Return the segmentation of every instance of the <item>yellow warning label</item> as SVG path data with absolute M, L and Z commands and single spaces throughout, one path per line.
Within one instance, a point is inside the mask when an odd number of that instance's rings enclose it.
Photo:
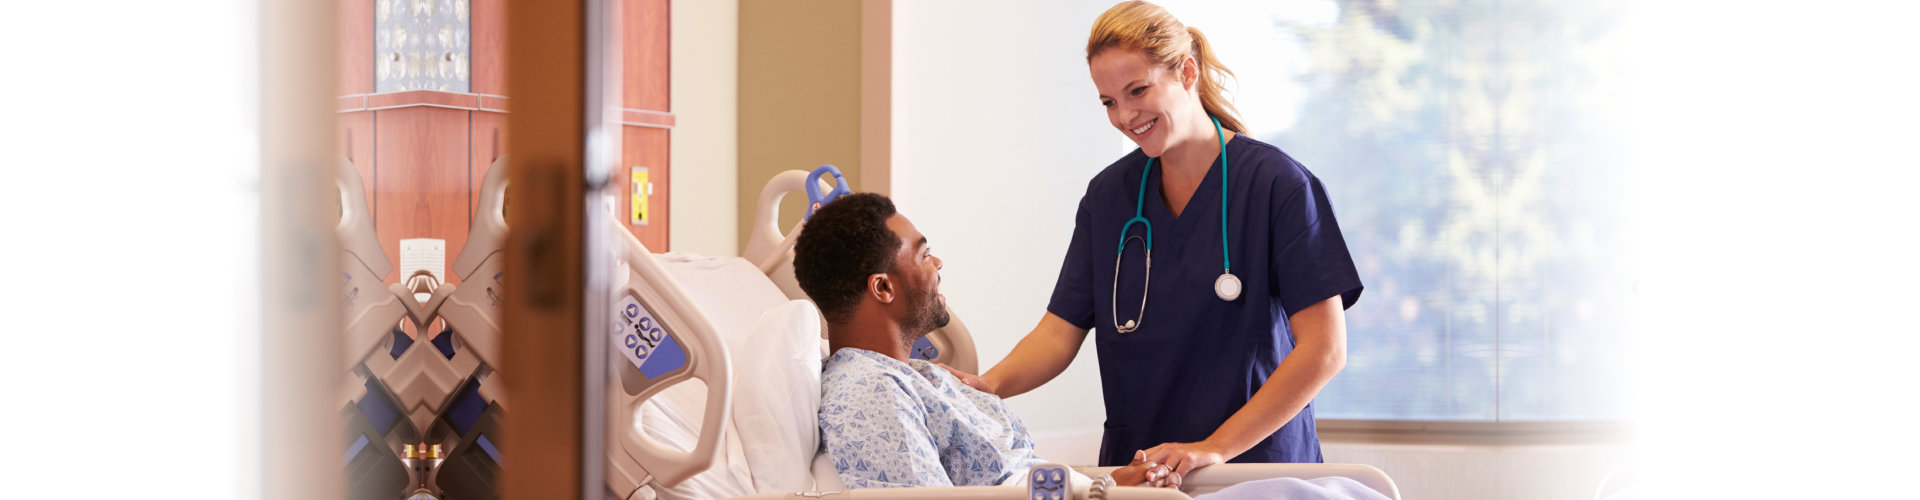
M 630 193 L 631 207 L 630 225 L 646 225 L 649 221 L 648 204 L 648 197 L 650 189 L 648 171 L 647 167 L 632 167 Z

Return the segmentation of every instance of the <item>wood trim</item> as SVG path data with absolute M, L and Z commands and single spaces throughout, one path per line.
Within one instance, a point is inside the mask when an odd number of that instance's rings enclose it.
M 401 92 L 345 95 L 335 97 L 335 111 L 339 113 L 349 113 L 362 111 L 395 109 L 411 107 L 433 107 L 460 110 L 506 113 L 508 109 L 508 97 L 488 94 L 446 92 L 422 90 Z
M 504 2 L 506 60 L 515 69 L 505 75 L 507 86 L 527 104 L 522 112 L 507 114 L 507 146 L 513 201 L 507 216 L 510 229 L 504 248 L 507 277 L 513 285 L 506 287 L 503 319 L 504 359 L 500 377 L 515 408 L 505 423 L 500 448 L 504 455 L 501 479 L 501 498 L 515 500 L 600 497 L 602 491 L 583 491 L 585 430 L 584 385 L 584 208 L 585 80 L 585 6 L 583 1 L 539 2 Z
M 399 92 L 370 94 L 367 99 L 367 107 L 375 110 L 414 106 L 429 106 L 468 110 L 479 109 L 479 97 L 474 94 L 456 93 L 420 90 Z
M 674 128 L 676 117 L 672 112 L 622 108 L 621 122 L 623 125 L 670 129 Z
M 479 109 L 476 111 L 488 111 L 502 113 L 508 112 L 508 98 L 503 96 L 479 94 Z
M 339 113 L 348 113 L 368 110 L 367 99 L 368 94 L 356 94 L 336 97 L 335 102 L 335 111 Z

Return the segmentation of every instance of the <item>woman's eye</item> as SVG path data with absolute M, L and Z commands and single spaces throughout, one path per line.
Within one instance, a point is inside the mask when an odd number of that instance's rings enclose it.
M 1110 100 L 1102 100 L 1100 104 L 1104 107 L 1111 107 L 1114 105 L 1114 101 Z
M 1145 90 L 1146 90 L 1147 86 L 1141 86 L 1137 87 L 1131 91 L 1132 95 L 1137 96 L 1143 95 Z

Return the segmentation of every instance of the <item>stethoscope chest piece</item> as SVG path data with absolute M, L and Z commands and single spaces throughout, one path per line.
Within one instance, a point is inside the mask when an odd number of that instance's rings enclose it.
M 1233 301 L 1240 297 L 1242 289 L 1242 285 L 1240 281 L 1237 277 L 1230 273 L 1224 273 L 1215 281 L 1214 288 L 1217 296 L 1224 301 Z

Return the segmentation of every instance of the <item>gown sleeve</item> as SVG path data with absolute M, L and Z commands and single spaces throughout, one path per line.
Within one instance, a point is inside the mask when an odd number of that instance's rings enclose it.
M 1296 184 L 1287 192 L 1279 192 L 1283 183 L 1277 183 L 1273 193 L 1272 235 L 1273 241 L 1270 268 L 1273 291 L 1289 317 L 1310 306 L 1337 295 L 1342 296 L 1345 307 L 1351 307 L 1358 299 L 1363 288 L 1324 188 L 1319 179 L 1308 174 L 1304 183 Z
M 922 406 L 894 378 L 883 376 L 849 376 L 843 380 L 823 386 L 831 388 L 821 399 L 820 420 L 822 441 L 846 487 L 854 489 L 867 488 L 952 486 L 952 481 L 942 463 Z
M 1084 197 L 1079 206 L 1069 247 L 1061 268 L 1047 311 L 1082 329 L 1092 328 L 1094 323 L 1095 307 L 1093 292 L 1093 263 L 1088 258 L 1091 254 L 1091 217 L 1087 201 Z

